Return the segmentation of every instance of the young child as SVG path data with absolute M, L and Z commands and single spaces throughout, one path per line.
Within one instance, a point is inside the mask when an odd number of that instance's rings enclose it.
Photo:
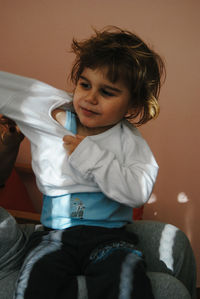
M 137 237 L 125 231 L 125 224 L 132 222 L 132 208 L 143 205 L 149 198 L 157 176 L 158 166 L 148 146 L 134 125 L 142 125 L 159 114 L 158 98 L 161 82 L 161 77 L 164 67 L 161 58 L 133 33 L 113 27 L 100 31 L 96 31 L 93 37 L 81 42 L 73 40 L 72 49 L 77 56 L 70 76 L 75 86 L 73 95 L 38 81 L 2 72 L 0 74 L 0 112 L 15 121 L 24 135 L 28 137 L 31 143 L 32 157 L 32 167 L 36 177 L 38 187 L 44 195 L 41 221 L 45 228 L 44 232 L 37 232 L 32 235 L 27 251 L 26 257 L 19 276 L 15 298 L 41 299 L 48 298 L 77 298 L 78 287 L 76 275 L 84 275 L 86 279 L 88 298 L 96 299 L 101 298 L 153 298 L 150 284 L 145 272 L 144 262 L 140 252 L 136 250 Z

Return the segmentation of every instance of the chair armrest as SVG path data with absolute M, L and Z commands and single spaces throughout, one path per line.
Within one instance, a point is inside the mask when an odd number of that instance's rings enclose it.
M 40 223 L 40 214 L 36 213 L 34 213 L 23 211 L 14 210 L 8 209 L 8 212 L 16 219 L 18 223 Z
M 189 240 L 183 231 L 179 229 L 175 226 L 170 224 L 164 223 L 157 221 L 148 221 L 143 220 L 139 221 L 136 221 L 132 224 L 127 225 L 127 230 L 134 233 L 138 235 L 139 238 L 138 249 L 142 251 L 144 255 L 147 266 L 147 271 L 152 272 L 158 272 L 167 273 L 175 277 L 179 280 L 186 286 L 193 298 L 195 298 L 196 288 L 196 264 L 193 251 Z

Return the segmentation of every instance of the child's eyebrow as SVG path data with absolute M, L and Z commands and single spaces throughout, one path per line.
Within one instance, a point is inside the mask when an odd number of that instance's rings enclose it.
M 89 80 L 85 77 L 81 75 L 80 74 L 79 78 L 85 80 L 89 82 Z
M 118 93 L 122 93 L 122 90 L 118 88 L 105 84 L 103 84 L 102 87 L 113 91 Z M 90 82 L 87 78 L 81 75 L 80 76 L 79 78 L 84 80 L 88 82 Z
M 122 93 L 122 90 L 115 87 L 114 87 L 107 85 L 103 85 L 104 88 L 111 90 L 118 93 Z

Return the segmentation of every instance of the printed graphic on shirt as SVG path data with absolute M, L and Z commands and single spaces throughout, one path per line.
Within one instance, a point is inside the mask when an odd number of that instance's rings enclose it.
M 85 207 L 81 200 L 78 198 L 73 198 L 71 201 L 71 217 L 74 218 L 78 218 L 83 219 Z

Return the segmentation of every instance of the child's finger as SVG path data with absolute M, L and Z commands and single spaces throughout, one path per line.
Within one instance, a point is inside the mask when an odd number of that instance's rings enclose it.
M 63 141 L 66 143 L 70 143 L 75 141 L 76 140 L 81 141 L 86 137 L 79 135 L 72 136 L 70 135 L 66 135 L 63 137 Z
M 77 134 L 76 137 L 77 139 L 82 141 L 85 137 Z
M 66 143 L 70 143 L 74 141 L 75 138 L 76 140 L 76 137 L 70 135 L 66 135 L 63 137 L 63 141 Z

